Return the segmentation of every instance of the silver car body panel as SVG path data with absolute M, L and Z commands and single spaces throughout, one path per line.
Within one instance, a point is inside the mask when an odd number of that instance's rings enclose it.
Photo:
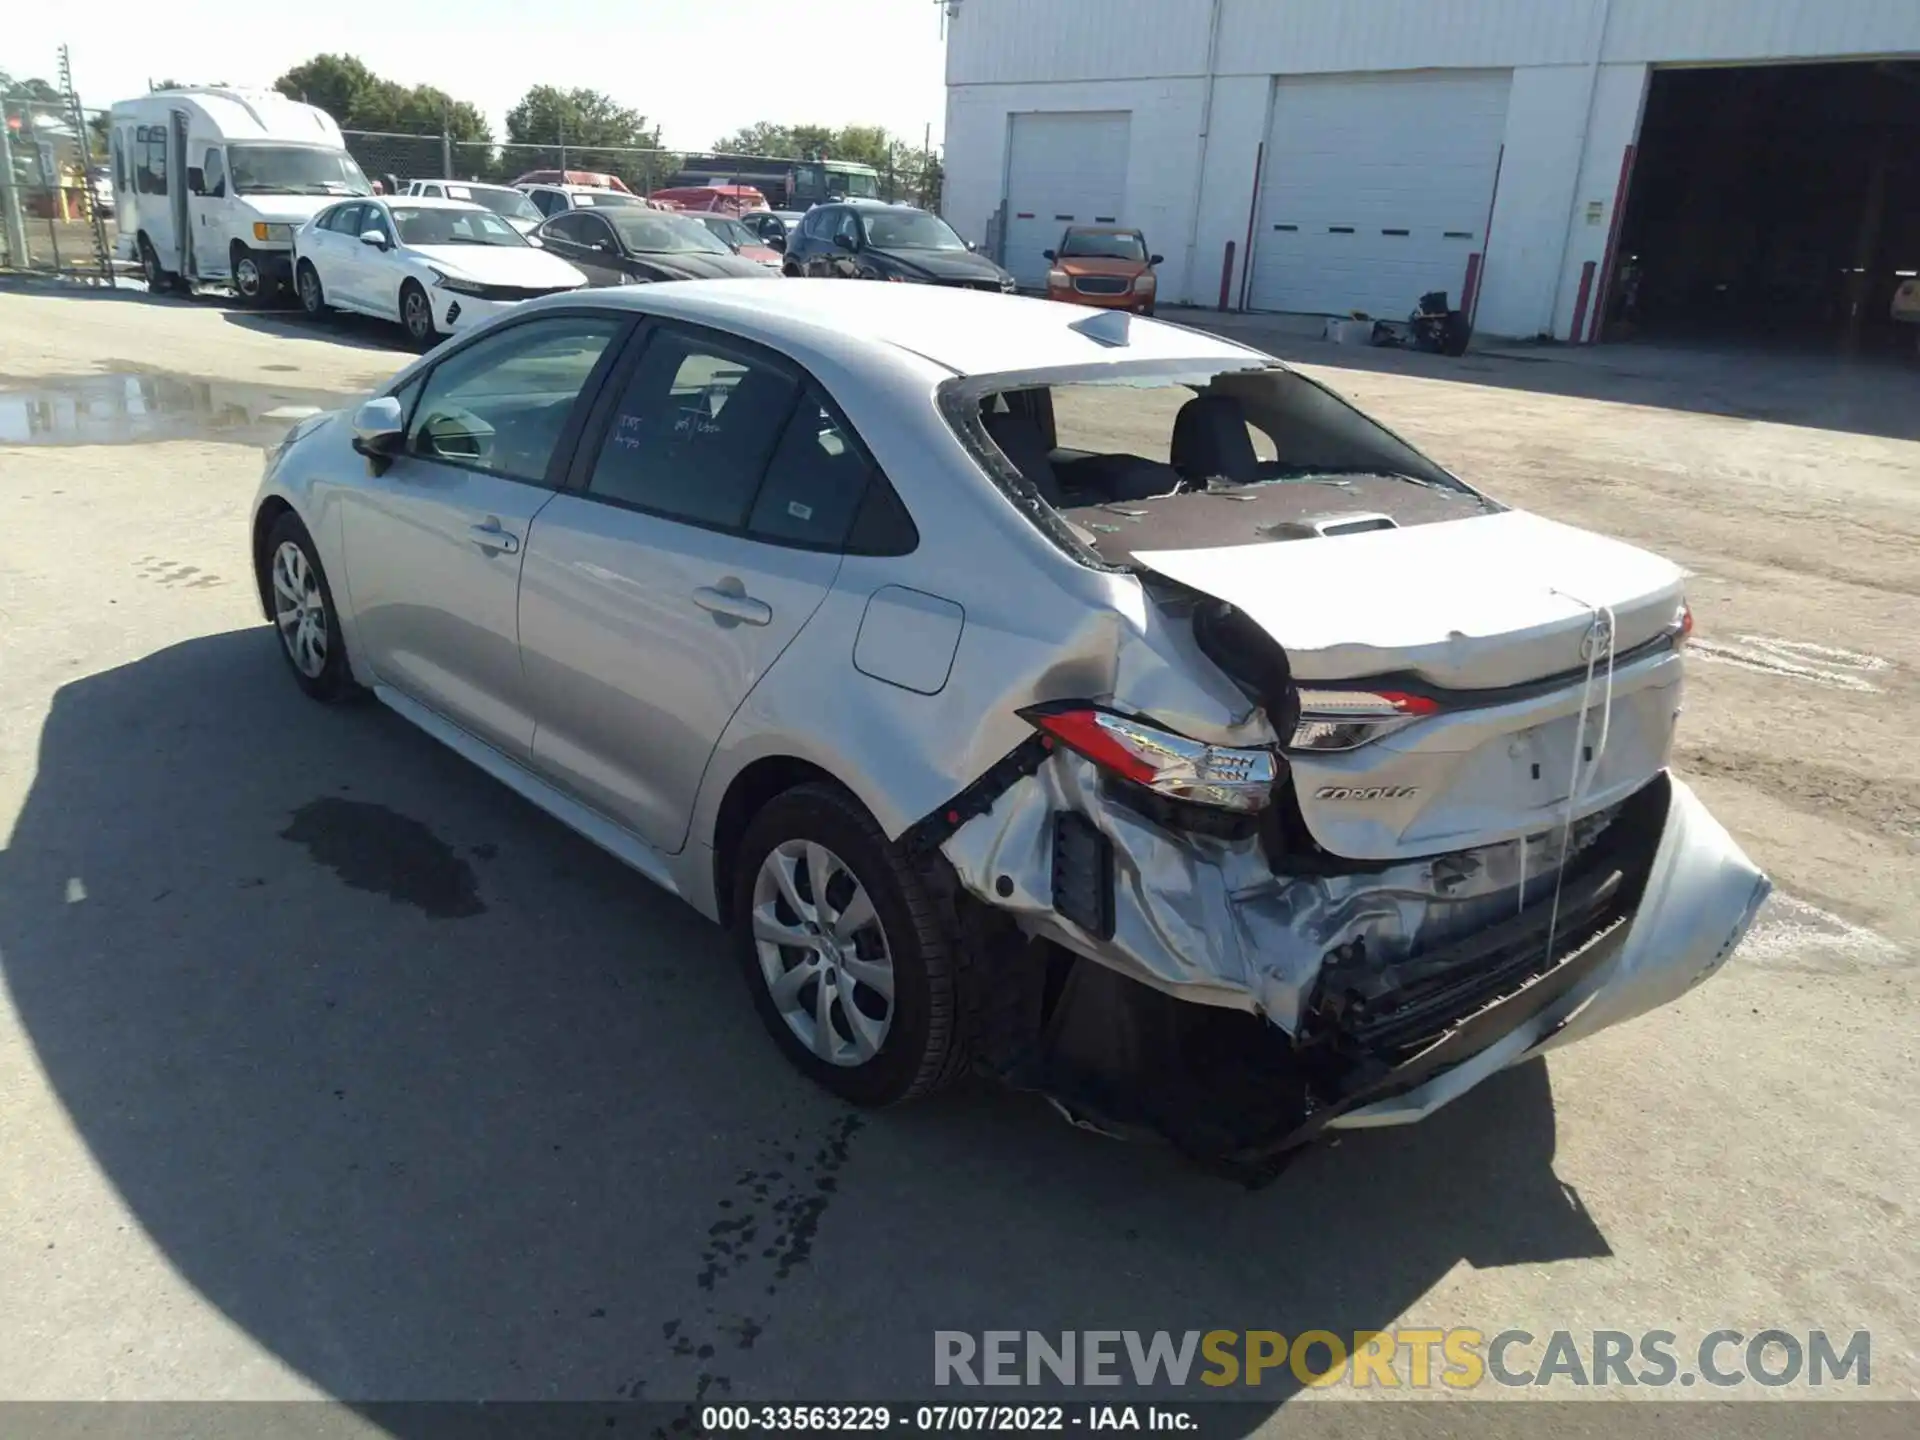
M 564 495 L 529 515 L 517 613 L 533 730 L 527 748 L 424 666 L 408 669 L 385 616 L 399 580 L 366 574 L 381 487 L 337 420 L 304 421 L 270 461 L 255 507 L 287 504 L 303 518 L 327 567 L 356 676 L 393 708 L 710 917 L 720 917 L 713 845 L 729 788 L 760 761 L 810 764 L 839 779 L 897 839 L 1034 737 L 1022 708 L 1063 698 L 1110 704 L 1209 744 L 1280 745 L 1261 707 L 1200 652 L 1191 625 L 1151 581 L 1071 555 L 942 412 L 941 388 L 957 376 L 1071 371 L 1076 378 L 1175 364 L 1195 373 L 1279 364 L 1241 345 L 1139 319 L 1117 347 L 1074 328 L 1086 312 L 1043 302 L 939 289 L 796 280 L 771 288 L 694 281 L 526 302 L 517 315 L 582 306 L 699 323 L 776 349 L 806 369 L 835 399 L 915 520 L 921 544 L 901 558 L 781 551 Z M 1424 795 L 1372 805 L 1305 798 L 1302 817 L 1327 850 L 1376 862 L 1349 874 L 1279 878 L 1254 840 L 1211 839 L 1158 826 L 1105 794 L 1091 763 L 1061 749 L 943 839 L 942 849 L 966 892 L 1079 955 L 1180 999 L 1256 1013 L 1290 1032 L 1328 948 L 1362 936 L 1387 959 L 1472 931 L 1549 887 L 1563 848 L 1577 854 L 1624 796 L 1663 773 L 1681 693 L 1678 656 L 1665 648 L 1510 702 L 1434 717 L 1348 755 L 1289 756 L 1303 790 L 1417 770 Z M 1347 1125 L 1416 1118 L 1484 1071 L 1663 1003 L 1712 972 L 1749 923 L 1766 881 L 1677 782 L 1650 879 L 1612 960 L 1576 995 L 1411 1094 L 1351 1112 Z M 1264 544 L 1270 570 L 1160 555 L 1154 568 L 1194 593 L 1232 595 L 1317 679 L 1356 679 L 1346 664 L 1406 669 L 1410 649 L 1434 678 L 1488 683 L 1503 661 L 1456 638 L 1476 634 L 1465 609 L 1403 617 L 1435 596 L 1396 584 L 1370 599 L 1372 546 L 1408 544 L 1412 529 Z M 1533 601 L 1498 618 L 1558 655 L 1610 608 L 1617 652 L 1672 621 L 1678 571 L 1631 548 L 1506 512 L 1429 529 L 1428 546 L 1462 533 L 1487 566 L 1527 536 L 1588 567 L 1563 603 L 1531 563 L 1523 579 Z M 1059 811 L 1082 813 L 1114 844 L 1117 913 L 1110 940 L 1083 933 L 1052 908 L 1048 828 Z M 756 595 L 780 585 L 778 626 L 729 625 L 682 593 L 733 576 Z M 1543 775 L 1539 791 L 1501 790 L 1494 766 Z M 1598 725 L 1606 736 L 1597 761 L 1574 760 Z M 441 357 L 431 353 L 395 377 L 388 394 Z

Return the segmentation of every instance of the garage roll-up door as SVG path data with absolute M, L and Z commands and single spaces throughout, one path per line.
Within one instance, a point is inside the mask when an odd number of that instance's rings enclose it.
M 1459 304 L 1469 254 L 1484 251 L 1486 226 L 1506 120 L 1511 72 L 1501 70 L 1355 74 L 1278 78 L 1254 254 L 1251 305 L 1263 310 L 1342 314 L 1358 309 L 1377 316 L 1403 320 L 1426 291 L 1445 290 Z
M 1053 112 L 1013 114 L 1008 168 L 1005 264 L 1023 286 L 1043 287 L 1048 266 L 1042 252 L 1055 247 L 1067 224 L 1123 223 L 1131 112 Z

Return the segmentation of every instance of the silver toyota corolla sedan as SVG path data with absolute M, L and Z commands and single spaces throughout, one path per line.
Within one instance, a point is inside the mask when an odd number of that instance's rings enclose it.
M 1640 549 L 1500 505 L 1304 375 L 1243 345 L 1167 323 L 964 290 L 804 281 L 769 288 L 714 282 L 604 290 L 531 302 L 418 360 L 354 411 L 305 420 L 271 456 L 252 516 L 259 593 L 296 683 L 324 702 L 371 695 L 731 931 L 764 1025 L 799 1070 L 849 1100 L 876 1105 L 923 1094 L 974 1065 L 1048 1096 L 1076 1121 L 1118 1134 L 1156 1133 L 1220 1165 L 1260 1168 L 1327 1129 L 1416 1120 L 1501 1068 L 1674 999 L 1722 965 L 1767 895 L 1768 883 L 1669 768 L 1690 621 L 1680 568 Z

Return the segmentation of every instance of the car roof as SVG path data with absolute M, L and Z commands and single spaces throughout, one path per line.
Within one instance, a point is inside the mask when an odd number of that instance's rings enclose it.
M 462 211 L 480 210 L 485 208 L 467 201 L 438 197 L 401 194 L 358 197 L 364 199 L 408 208 Z
M 1069 224 L 1066 228 L 1066 233 L 1111 234 L 1138 236 L 1143 232 L 1137 227 L 1117 225 Z
M 960 376 L 1113 365 L 1131 361 L 1190 362 L 1210 368 L 1278 363 L 1263 353 L 1207 333 L 1164 322 L 1028 298 L 944 286 L 851 284 L 837 279 L 788 278 L 771 285 L 726 279 L 681 281 L 668 285 L 601 289 L 573 299 L 714 325 L 804 357 L 814 355 L 908 351 Z M 1111 346 L 1076 325 L 1107 331 L 1124 326 L 1128 343 Z
M 512 191 L 516 188 L 500 183 L 438 177 L 414 182 L 420 184 L 435 184 L 447 186 L 459 186 L 467 188 Z

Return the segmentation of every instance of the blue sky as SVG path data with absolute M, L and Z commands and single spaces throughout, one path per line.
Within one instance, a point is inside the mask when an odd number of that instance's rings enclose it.
M 95 0 L 77 7 L 25 6 L 0 31 L 0 70 L 55 79 L 58 44 L 69 43 L 82 103 L 99 108 L 145 90 L 148 77 L 268 84 L 293 64 L 318 51 L 353 52 L 377 72 L 404 83 L 431 83 L 482 107 L 502 134 L 505 113 L 531 83 L 598 88 L 662 124 L 668 146 L 695 150 L 752 121 L 880 124 L 917 142 L 929 122 L 939 143 L 945 106 L 940 16 L 932 0 L 651 0 L 329 0 L 248 11 L 225 0 Z

